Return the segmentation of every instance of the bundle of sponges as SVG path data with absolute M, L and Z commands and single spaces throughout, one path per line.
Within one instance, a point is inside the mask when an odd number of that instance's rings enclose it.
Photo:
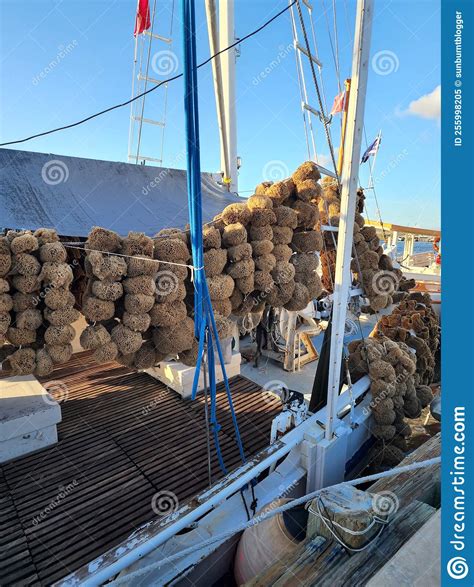
M 52 364 L 63 364 L 71 358 L 73 350 L 71 344 L 75 336 L 75 331 L 72 325 L 81 315 L 75 307 L 75 298 L 70 290 L 73 279 L 72 269 L 67 262 L 67 252 L 64 246 L 59 241 L 56 234 L 43 231 L 40 238 L 39 256 L 43 264 L 40 275 L 43 288 L 42 295 L 44 299 L 44 317 L 48 325 L 44 333 L 45 346 L 42 352 L 41 358 L 42 366 L 38 366 L 39 375 L 46 375 Z
M 119 235 L 112 231 L 99 227 L 93 227 L 86 242 L 87 255 L 85 261 L 85 269 L 89 279 L 83 299 L 82 311 L 89 325 L 83 332 L 80 339 L 81 346 L 85 349 L 94 351 L 94 359 L 100 363 L 108 362 L 117 358 L 119 350 L 116 342 L 112 340 L 111 331 L 115 327 L 114 318 L 117 313 L 116 303 L 123 297 L 123 287 L 122 280 L 127 274 L 127 263 L 125 257 L 122 257 L 122 240 Z M 101 337 L 95 336 L 96 329 L 101 333 Z
M 371 381 L 371 388 L 372 400 L 370 406 L 375 421 L 371 431 L 379 441 L 375 448 L 375 453 L 385 455 L 382 459 L 382 463 L 392 466 L 404 458 L 404 454 L 400 449 L 404 443 L 404 439 L 411 434 L 411 429 L 405 420 L 405 416 L 412 418 L 419 416 L 421 406 L 414 387 L 415 359 L 406 344 L 394 342 L 384 337 L 353 341 L 349 345 L 349 367 L 352 377 L 357 378 L 364 374 L 368 374 Z M 388 443 L 394 445 L 393 450 L 386 451 L 384 446 Z
M 185 302 L 186 294 L 185 280 L 189 277 L 188 265 L 191 257 L 187 242 L 187 234 L 179 229 L 170 228 L 160 231 L 154 238 L 154 258 L 160 262 L 159 272 L 156 277 L 156 289 L 154 303 L 150 312 L 151 320 L 151 333 L 155 350 L 155 364 L 170 356 L 175 356 L 192 348 L 194 341 L 194 320 L 188 315 L 188 310 Z M 151 341 L 147 348 L 151 348 Z
M 13 299 L 9 292 L 11 288 L 9 279 L 7 277 L 11 267 L 12 259 L 9 240 L 5 237 L 1 235 L 0 240 L 0 348 L 6 341 L 6 335 L 11 322 L 11 315 L 10 313 L 13 308 Z
M 440 336 L 440 329 L 439 320 L 431 305 L 431 299 L 428 293 L 413 292 L 409 294 L 407 299 L 401 302 L 390 315 L 381 317 L 376 326 L 376 333 L 381 334 L 392 340 L 403 342 L 416 351 L 416 369 L 415 382 L 416 386 L 426 386 L 433 382 L 433 377 L 435 369 L 435 356 L 439 346 Z

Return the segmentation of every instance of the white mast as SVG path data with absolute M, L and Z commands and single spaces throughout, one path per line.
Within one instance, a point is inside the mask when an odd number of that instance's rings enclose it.
M 235 100 L 235 71 L 236 49 L 232 48 L 221 55 L 222 83 L 225 113 L 224 117 L 226 130 L 227 152 L 229 164 L 230 186 L 230 191 L 234 192 L 238 191 L 237 143 L 237 130 Z M 224 49 L 235 42 L 234 12 L 234 0 L 219 0 L 219 45 L 220 49 Z M 225 151 L 221 148 L 221 168 L 225 169 Z
M 351 91 L 349 101 L 343 165 L 341 181 L 341 208 L 335 273 L 330 360 L 328 384 L 327 419 L 325 437 L 328 442 L 332 439 L 337 415 L 337 400 L 339 393 L 342 356 L 347 308 L 351 278 L 350 268 L 353 240 L 353 232 L 358 184 L 358 173 L 360 160 L 369 60 L 373 13 L 373 0 L 358 0 L 357 7 L 353 54 Z

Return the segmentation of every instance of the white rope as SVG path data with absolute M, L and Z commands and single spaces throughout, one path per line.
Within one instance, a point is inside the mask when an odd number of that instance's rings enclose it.
M 310 493 L 302 497 L 294 499 L 281 506 L 267 511 L 253 518 L 249 521 L 237 525 L 233 530 L 222 533 L 203 541 L 199 544 L 195 544 L 180 551 L 117 579 L 110 584 L 117 585 L 130 584 L 133 580 L 141 577 L 146 574 L 187 555 L 200 550 L 217 542 L 222 542 L 238 533 L 278 514 L 314 499 L 329 488 L 327 487 Z M 432 466 L 439 464 L 441 460 L 440 456 L 424 461 L 418 462 L 379 473 L 344 482 L 331 486 L 333 488 L 345 486 L 349 485 L 354 486 L 407 472 Z

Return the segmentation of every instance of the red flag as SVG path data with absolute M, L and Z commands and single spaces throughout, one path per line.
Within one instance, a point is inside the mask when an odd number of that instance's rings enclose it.
M 149 4 L 148 0 L 138 0 L 136 19 L 135 25 L 134 36 L 142 33 L 150 28 L 151 24 L 150 17 Z
M 329 113 L 332 115 L 336 114 L 342 111 L 343 111 L 344 107 L 345 97 L 345 93 L 344 91 L 335 97 L 331 112 Z

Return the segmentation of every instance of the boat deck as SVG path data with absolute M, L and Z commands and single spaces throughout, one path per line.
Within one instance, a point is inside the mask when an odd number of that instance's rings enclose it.
M 85 564 L 126 538 L 141 525 L 157 517 L 152 508 L 152 499 L 161 492 L 171 492 L 176 503 L 181 504 L 208 486 L 207 441 L 203 397 L 188 402 L 147 374 L 134 372 L 116 363 L 99 366 L 93 362 L 89 353 L 79 353 L 67 364 L 56 368 L 52 376 L 42 382 L 56 388 L 62 400 L 62 421 L 58 426 L 58 445 L 0 466 L 0 585 L 49 585 Z M 246 454 L 251 455 L 268 445 L 272 418 L 280 411 L 280 403 L 265 394 L 263 401 L 260 386 L 238 375 L 231 380 L 232 395 Z M 221 425 L 220 439 L 225 463 L 229 471 L 239 465 L 240 460 L 225 392 L 221 385 L 218 389 L 218 420 Z M 213 482 L 222 476 L 211 439 Z

